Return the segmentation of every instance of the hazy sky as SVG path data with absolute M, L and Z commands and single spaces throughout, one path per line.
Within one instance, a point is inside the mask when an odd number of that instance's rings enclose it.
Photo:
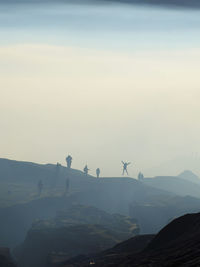
M 200 149 L 199 101 L 200 97 L 200 81 L 199 77 L 200 61 L 199 36 L 200 16 L 199 12 L 142 8 L 132 6 L 114 5 L 110 6 L 72 5 L 42 6 L 33 5 L 3 6 L 0 12 L 0 106 L 1 112 L 0 157 L 44 163 L 65 163 L 64 158 L 69 152 L 74 158 L 73 167 L 82 169 L 86 162 L 94 175 L 96 167 L 100 167 L 104 176 L 121 175 L 120 160 L 134 162 L 130 167 L 130 175 L 135 176 L 141 170 L 146 175 L 156 175 L 163 174 L 165 168 L 152 168 L 168 161 L 178 159 L 177 167 L 169 170 L 170 174 L 189 168 L 194 168 L 198 173 L 198 153 Z

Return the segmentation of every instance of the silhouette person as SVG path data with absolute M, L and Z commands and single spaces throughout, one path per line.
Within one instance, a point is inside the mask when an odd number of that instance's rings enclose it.
M 69 154 L 66 158 L 67 166 L 69 168 L 71 168 L 72 160 L 71 154 L 70 156 Z
M 61 165 L 62 164 L 58 163 L 56 165 L 56 171 L 55 169 L 56 177 L 57 178 L 59 178 L 59 176 L 61 169 Z
M 39 180 L 38 185 L 38 195 L 40 196 L 43 189 L 43 185 L 42 180 Z
M 138 180 L 140 180 L 140 181 L 144 179 L 144 175 L 140 172 L 138 175 Z
M 128 162 L 124 162 L 122 161 L 123 166 L 123 170 L 122 175 L 124 175 L 125 171 L 128 176 L 128 172 L 127 169 L 128 165 L 132 164 L 130 162 L 126 163 Z
M 87 165 L 86 164 L 83 170 L 87 177 L 89 169 Z
M 97 168 L 96 171 L 96 175 L 98 179 L 100 175 L 100 168 Z

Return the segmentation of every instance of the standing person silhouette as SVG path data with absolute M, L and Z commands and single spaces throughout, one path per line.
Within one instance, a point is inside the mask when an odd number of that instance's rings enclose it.
M 131 162 L 125 162 L 121 161 L 123 165 L 123 170 L 122 175 L 124 175 L 125 171 L 128 176 L 128 173 L 127 168 L 129 164 L 130 166 Z
M 144 176 L 140 171 L 138 175 L 138 180 L 142 181 L 143 179 L 144 181 Z
M 66 158 L 67 166 L 69 168 L 71 168 L 72 160 L 71 154 L 70 156 L 69 154 Z
M 96 171 L 96 175 L 98 179 L 100 175 L 100 168 L 97 168 Z
M 87 165 L 86 164 L 83 170 L 87 177 L 89 169 Z

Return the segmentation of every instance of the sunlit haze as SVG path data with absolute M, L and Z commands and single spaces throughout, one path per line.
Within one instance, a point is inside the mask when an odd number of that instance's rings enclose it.
M 165 174 L 175 175 L 185 169 L 192 169 L 198 173 L 200 143 L 199 138 L 200 134 L 199 115 L 200 84 L 199 77 L 200 62 L 199 37 L 200 16 L 198 11 L 155 9 L 125 5 L 89 5 L 85 6 L 59 5 L 38 8 L 33 5 L 8 6 L 4 5 L 0 12 L 1 21 L 8 21 L 0 26 L 1 37 L 0 58 L 0 94 L 1 128 L 0 137 L 1 157 L 44 163 L 60 163 L 65 165 L 65 157 L 70 153 L 73 158 L 73 168 L 82 170 L 86 162 L 94 175 L 96 167 L 101 167 L 103 176 L 121 176 L 121 160 L 130 161 L 130 176 L 135 177 L 140 170 L 147 176 Z M 172 162 L 177 162 L 175 167 Z

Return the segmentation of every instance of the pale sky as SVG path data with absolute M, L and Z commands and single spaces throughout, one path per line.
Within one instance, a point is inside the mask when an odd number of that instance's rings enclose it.
M 130 174 L 135 175 L 138 170 L 149 168 L 173 157 L 187 155 L 193 152 L 199 151 L 200 145 L 199 137 L 200 133 L 199 118 L 200 107 L 199 103 L 200 91 L 199 70 L 200 66 L 200 50 L 186 51 L 159 51 L 149 52 L 139 51 L 134 53 L 103 51 L 67 47 L 23 44 L 3 47 L 0 48 L 1 95 L 0 99 L 1 117 L 1 131 L 0 135 L 1 157 L 47 163 L 64 162 L 64 158 L 69 153 L 74 157 L 73 168 L 82 168 L 86 162 L 92 170 L 100 166 L 104 175 L 120 175 L 120 160 L 127 160 L 133 162 L 134 166 L 130 167 Z
M 172 11 L 173 21 L 169 11 L 164 11 L 165 17 L 152 10 L 151 26 L 147 32 L 146 8 L 144 17 L 135 18 L 136 14 L 143 14 L 141 10 L 132 12 L 129 7 L 128 19 L 119 8 L 108 29 L 105 24 L 101 29 L 100 23 L 105 10 L 96 12 L 97 20 L 89 16 L 95 12 L 86 10 L 74 13 L 68 10 L 66 14 L 62 8 L 62 13 L 70 21 L 59 21 L 59 25 L 51 29 L 44 25 L 40 28 L 29 26 L 20 22 L 17 16 L 22 19 L 17 12 L 15 20 L 19 25 L 14 26 L 14 21 L 0 28 L 2 32 L 0 51 L 0 121 L 1 125 L 0 138 L 0 157 L 43 163 L 54 163 L 59 162 L 65 165 L 65 157 L 70 153 L 73 158 L 73 167 L 82 170 L 86 162 L 94 175 L 97 167 L 101 168 L 103 176 L 121 176 L 121 160 L 133 162 L 129 169 L 131 176 L 135 177 L 139 171 L 143 171 L 145 176 L 165 174 L 165 167 L 158 168 L 160 164 L 177 159 L 183 159 L 175 166 L 169 167 L 169 174 L 177 175 L 180 171 L 190 168 L 200 174 L 198 161 L 200 148 L 200 128 L 199 121 L 200 107 L 199 103 L 200 95 L 200 81 L 199 77 L 200 61 L 200 49 L 198 49 L 198 34 L 193 27 L 189 28 L 188 23 L 200 25 L 199 15 L 195 19 L 192 14 L 185 16 L 182 13 L 176 13 L 179 19 L 177 25 L 177 33 L 172 31 L 176 16 Z M 120 32 L 113 26 L 121 13 L 120 22 Z M 12 12 L 17 10 L 7 8 L 4 16 L 11 18 Z M 80 31 L 81 22 L 85 22 L 84 31 Z M 97 30 L 89 27 L 93 22 L 97 26 Z M 29 11 L 23 21 L 28 23 Z M 145 24 L 136 26 L 135 22 L 141 23 L 144 19 Z M 79 23 L 73 18 L 81 15 Z M 110 17 L 111 8 L 105 15 Z M 42 21 L 42 10 L 39 20 Z M 134 24 L 134 30 L 129 26 Z M 47 12 L 49 16 L 53 10 Z M 158 27 L 158 21 L 162 22 Z

